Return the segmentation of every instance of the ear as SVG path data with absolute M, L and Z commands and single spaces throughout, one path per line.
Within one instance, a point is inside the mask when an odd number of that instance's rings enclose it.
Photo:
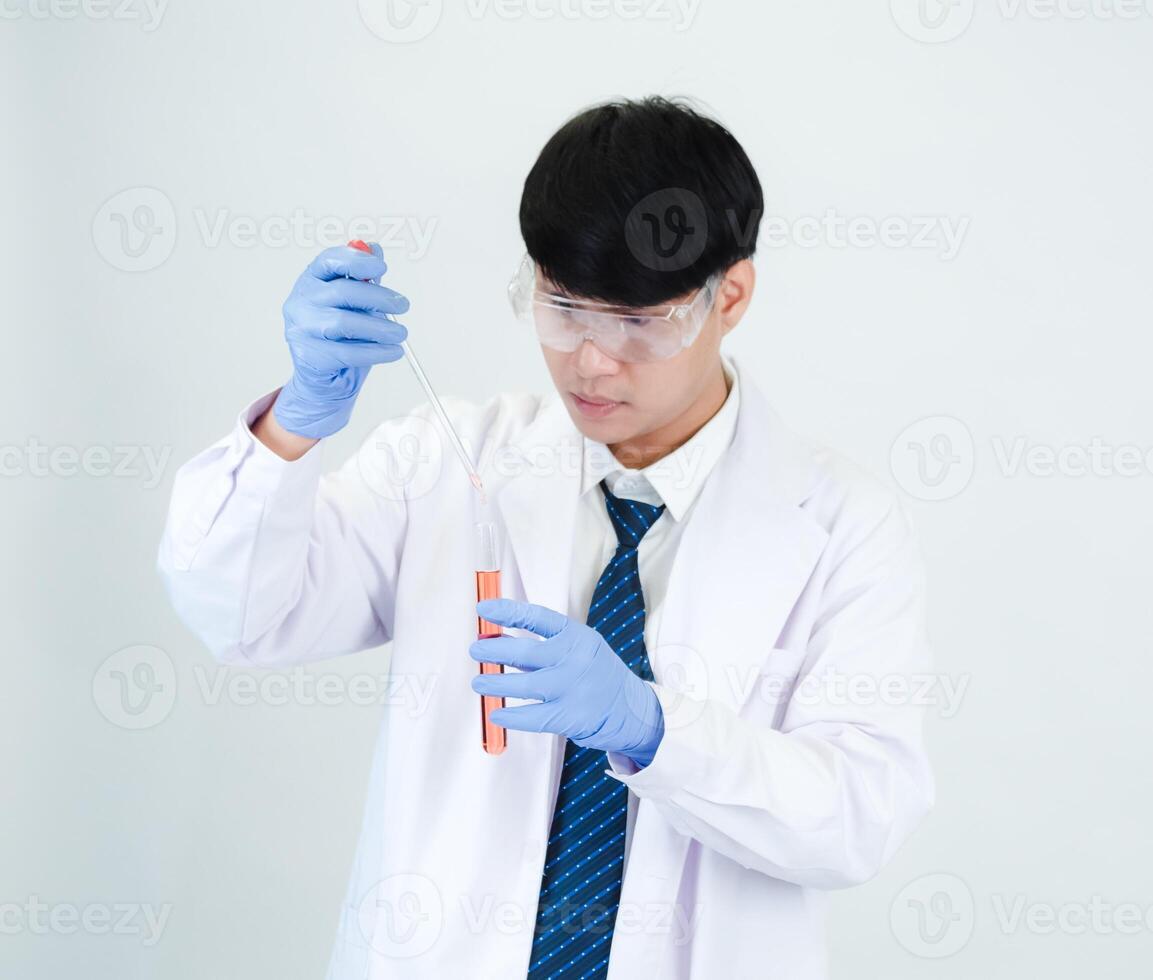
M 727 334 L 741 320 L 751 301 L 755 287 L 755 268 L 751 259 L 743 259 L 732 265 L 725 273 L 725 277 L 719 288 L 716 303 L 716 309 L 721 321 L 722 334 Z

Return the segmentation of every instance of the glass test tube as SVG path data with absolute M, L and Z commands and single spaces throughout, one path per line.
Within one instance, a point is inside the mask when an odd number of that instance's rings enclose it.
M 476 587 L 477 601 L 500 597 L 500 564 L 496 522 L 481 519 L 476 522 Z M 481 695 L 481 723 L 482 745 L 487 753 L 497 755 L 505 750 L 507 743 L 507 729 L 490 721 L 489 715 L 492 711 L 505 706 L 504 697 L 490 695 Z M 500 625 L 485 620 L 477 615 L 477 639 L 489 638 L 503 635 Z M 478 666 L 481 674 L 503 673 L 503 664 L 482 663 Z

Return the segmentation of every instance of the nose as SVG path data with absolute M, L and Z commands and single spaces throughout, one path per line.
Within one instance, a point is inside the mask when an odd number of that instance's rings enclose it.
M 583 378 L 588 378 L 616 374 L 619 369 L 619 362 L 608 355 L 590 338 L 585 338 L 574 354 L 577 373 Z

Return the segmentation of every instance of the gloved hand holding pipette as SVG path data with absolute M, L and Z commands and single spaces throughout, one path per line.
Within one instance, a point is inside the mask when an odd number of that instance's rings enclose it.
M 372 365 L 402 359 L 407 329 L 387 316 L 407 312 L 410 302 L 400 293 L 371 281 L 379 279 L 387 270 L 379 244 L 372 244 L 370 253 L 346 246 L 329 248 L 319 254 L 299 278 L 283 307 L 286 337 L 294 367 L 293 375 L 278 396 L 273 410 L 276 419 L 285 430 L 311 439 L 332 435 L 347 424 L 356 398 Z
M 477 603 L 477 610 L 486 620 L 503 626 L 526 629 L 545 638 L 503 636 L 474 641 L 469 652 L 474 659 L 516 667 L 521 673 L 485 674 L 474 677 L 471 685 L 476 693 L 537 700 L 541 703 L 501 708 L 491 713 L 492 722 L 513 730 L 560 733 L 581 746 L 624 754 L 643 767 L 650 764 L 664 734 L 663 713 L 654 690 L 631 670 L 597 630 L 544 606 L 501 598 Z

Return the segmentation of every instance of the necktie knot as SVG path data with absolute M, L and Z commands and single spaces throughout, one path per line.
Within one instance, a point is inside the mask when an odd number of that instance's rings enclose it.
M 636 548 L 644 536 L 655 523 L 665 509 L 665 504 L 654 505 L 643 502 L 615 496 L 608 488 L 607 484 L 603 479 L 600 485 L 605 498 L 606 508 L 621 547 L 626 548 Z

